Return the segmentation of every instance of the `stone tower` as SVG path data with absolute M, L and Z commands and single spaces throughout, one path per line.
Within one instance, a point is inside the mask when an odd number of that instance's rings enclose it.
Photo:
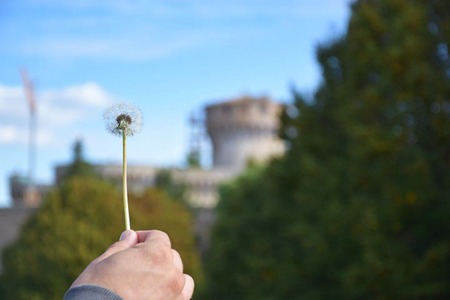
M 205 108 L 206 112 L 206 128 L 211 141 L 213 153 L 213 168 L 227 168 L 239 170 L 243 169 L 249 160 L 262 161 L 272 156 L 281 154 L 284 150 L 284 146 L 281 140 L 277 138 L 277 131 L 279 127 L 279 115 L 281 111 L 281 105 L 271 101 L 267 98 L 242 97 L 234 100 L 210 105 Z

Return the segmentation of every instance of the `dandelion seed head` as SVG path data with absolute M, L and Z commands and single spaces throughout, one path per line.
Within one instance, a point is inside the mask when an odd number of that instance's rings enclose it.
M 127 136 L 132 136 L 140 131 L 142 127 L 142 115 L 140 109 L 130 103 L 118 103 L 106 109 L 103 114 L 103 118 L 105 121 L 106 129 L 111 133 L 115 135 L 120 135 L 124 134 Z

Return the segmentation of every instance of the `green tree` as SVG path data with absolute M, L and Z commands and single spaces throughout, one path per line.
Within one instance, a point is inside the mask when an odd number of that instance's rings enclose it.
M 158 172 L 155 178 L 155 187 L 163 190 L 172 198 L 182 203 L 186 204 L 186 192 L 187 188 L 185 184 L 174 180 L 173 175 L 171 171 L 167 169 L 163 169 Z
M 273 199 L 273 183 L 264 167 L 253 166 L 243 175 L 234 181 L 223 186 L 220 193 L 221 201 L 217 210 L 218 223 L 215 227 L 211 242 L 212 248 L 206 260 L 207 281 L 204 299 L 283 299 L 277 286 L 281 279 L 276 268 L 277 261 L 281 262 L 284 252 L 287 248 L 279 246 L 284 237 L 278 234 L 282 231 L 277 227 L 283 225 L 282 217 L 277 206 L 280 199 Z M 284 299 L 295 299 L 288 297 Z
M 76 140 L 73 146 L 73 157 L 72 161 L 68 166 L 67 173 L 65 174 L 65 178 L 69 178 L 75 176 L 95 176 L 95 171 L 92 165 L 85 159 L 84 154 L 84 148 L 83 144 L 81 140 Z
M 186 164 L 188 168 L 201 168 L 201 161 L 200 152 L 197 150 L 193 150 L 189 152 L 186 158 Z
M 212 299 L 444 299 L 450 298 L 450 241 L 450 102 L 450 62 L 448 48 L 450 41 L 450 4 L 444 1 L 363 0 L 354 2 L 347 32 L 344 36 L 318 48 L 317 56 L 323 72 L 323 80 L 312 100 L 295 93 L 295 105 L 283 115 L 281 134 L 288 146 L 287 154 L 256 174 L 251 172 L 225 188 L 222 193 L 207 271 L 207 296 Z
M 123 217 L 119 191 L 112 185 L 94 178 L 83 178 L 74 176 L 49 194 L 39 211 L 26 223 L 18 240 L 3 252 L 3 274 L 0 278 L 0 295 L 6 299 L 60 299 L 71 283 L 91 260 L 99 255 L 112 243 L 117 240 L 122 231 Z M 186 272 L 191 273 L 200 285 L 203 277 L 198 256 L 195 247 L 190 213 L 179 203 L 169 198 L 162 190 L 150 189 L 140 196 L 132 196 L 130 204 L 132 229 L 147 229 L 156 228 L 166 231 L 170 236 L 174 246 L 180 253 L 184 261 Z

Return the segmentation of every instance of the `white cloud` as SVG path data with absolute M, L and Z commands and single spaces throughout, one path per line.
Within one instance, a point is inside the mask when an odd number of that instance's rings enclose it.
M 24 95 L 23 90 L 21 87 L 9 87 L 4 85 L 0 85 L 0 99 L 4 99 L 6 101 L 10 101 L 11 99 L 15 99 Z M 3 100 L 1 103 L 0 101 L 0 105 L 4 104 Z M 1 106 L 0 106 L 1 109 L 3 107 Z
M 77 131 L 77 127 L 81 126 L 81 122 L 98 117 L 104 107 L 115 101 L 115 98 L 110 95 L 107 91 L 97 84 L 92 82 L 83 84 L 70 86 L 60 89 L 46 89 L 38 92 L 36 96 L 37 108 L 37 129 L 38 127 L 37 140 L 39 145 L 51 145 L 65 139 L 64 133 Z M 0 85 L 0 120 L 2 120 L 0 126 L 0 144 L 26 144 L 28 141 L 29 114 L 22 87 L 12 87 Z
M 148 28 L 140 27 L 133 30 L 134 34 L 123 36 L 119 34 L 115 37 L 105 37 L 100 35 L 94 38 L 82 35 L 73 35 L 69 37 L 51 36 L 53 37 L 38 37 L 28 39 L 21 44 L 17 46 L 18 51 L 26 55 L 34 55 L 57 58 L 94 58 L 98 59 L 109 58 L 134 61 L 149 60 L 153 60 L 168 57 L 175 54 L 181 53 L 187 50 L 194 49 L 213 44 L 217 45 L 245 39 L 257 37 L 261 33 L 251 28 L 193 28 L 181 30 L 176 32 L 162 31 L 158 32 Z
M 113 101 L 113 97 L 109 95 L 107 91 L 97 84 L 92 82 L 88 82 L 80 85 L 76 85 L 67 87 L 59 90 L 48 90 L 41 94 L 44 102 L 52 102 L 59 101 L 67 103 L 77 104 L 90 107 L 103 107 L 109 104 Z
M 13 87 L 2 85 L 0 83 L 0 115 L 2 120 L 4 120 L 3 116 L 21 118 L 25 117 L 27 112 L 27 106 L 26 108 L 27 103 L 25 99 L 25 95 L 22 87 Z
M 79 56 L 92 57 L 100 57 L 106 53 L 110 53 L 112 48 L 110 41 L 99 38 L 92 38 L 84 37 L 80 38 L 74 37 L 52 37 L 49 38 L 41 37 L 25 41 L 22 45 L 18 45 L 19 50 L 24 54 L 31 55 L 41 55 L 53 57 L 75 57 Z
M 19 133 L 17 128 L 9 125 L 10 126 L 0 126 L 0 143 L 5 144 L 13 143 L 14 142 L 18 141 L 19 137 Z

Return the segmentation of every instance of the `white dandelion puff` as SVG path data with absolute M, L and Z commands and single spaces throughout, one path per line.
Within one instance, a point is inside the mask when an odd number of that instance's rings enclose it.
M 124 134 L 127 136 L 132 136 L 137 133 L 142 129 L 143 121 L 141 112 L 139 108 L 130 103 L 118 103 L 106 109 L 103 114 L 103 118 L 105 122 L 106 128 L 112 134 L 120 136 Z

